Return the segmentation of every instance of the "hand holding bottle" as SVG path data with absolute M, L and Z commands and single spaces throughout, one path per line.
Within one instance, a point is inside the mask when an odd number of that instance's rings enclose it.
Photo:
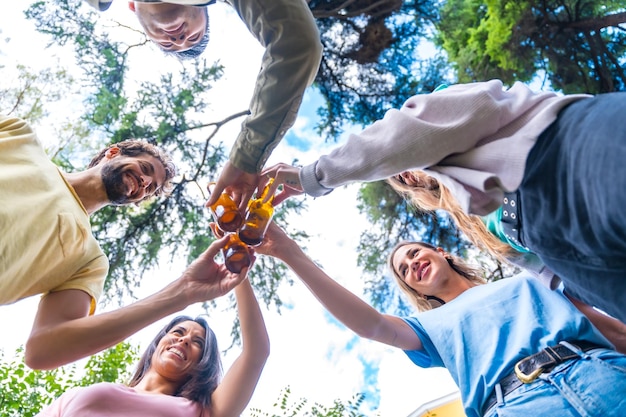
M 256 246 L 262 243 L 266 231 L 273 217 L 274 210 L 273 203 L 273 195 L 268 194 L 274 180 L 270 178 L 261 195 L 254 199 L 250 199 L 243 226 L 238 230 L 239 238 L 245 243 L 251 246 Z
M 227 193 L 223 192 L 220 195 L 213 204 L 209 205 L 210 210 L 215 221 L 222 230 L 226 232 L 235 232 L 239 229 L 243 222 L 243 218 L 236 204 Z M 212 196 L 215 191 L 216 182 L 212 182 L 206 187 Z

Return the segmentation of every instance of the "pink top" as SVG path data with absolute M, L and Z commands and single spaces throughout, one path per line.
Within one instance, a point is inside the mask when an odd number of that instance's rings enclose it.
M 167 395 L 139 393 L 132 388 L 121 384 L 105 383 L 99 383 L 86 387 L 81 387 L 68 390 L 40 413 L 35 417 L 111 417 L 115 416 L 136 417 L 203 417 L 203 409 L 199 404 L 186 398 Z

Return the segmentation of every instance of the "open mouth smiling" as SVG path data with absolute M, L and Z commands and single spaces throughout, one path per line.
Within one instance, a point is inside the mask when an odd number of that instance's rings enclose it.
M 418 269 L 417 274 L 418 281 L 421 281 L 426 273 L 428 272 L 427 268 L 429 268 L 430 264 L 430 262 L 423 262 L 425 263 L 421 263 Z
M 127 197 L 130 197 L 138 195 L 140 190 L 141 183 L 141 179 L 136 175 L 132 172 L 127 172 L 126 175 L 128 180 L 128 184 Z
M 174 354 L 183 360 L 187 360 L 187 357 L 185 353 L 175 347 L 171 347 L 167 349 L 167 351 Z

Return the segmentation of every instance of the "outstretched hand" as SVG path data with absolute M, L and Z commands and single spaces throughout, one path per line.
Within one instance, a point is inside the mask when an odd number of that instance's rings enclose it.
M 284 230 L 273 222 L 271 222 L 267 230 L 262 243 L 258 246 L 254 248 L 256 253 L 273 257 L 284 260 L 285 256 L 295 252 L 295 249 L 299 249 L 297 243 L 290 238 L 284 231 Z
M 299 178 L 300 168 L 283 163 L 279 163 L 262 171 L 259 178 L 259 189 L 263 189 L 271 177 L 275 179 L 270 186 L 265 201 L 274 195 L 273 206 L 278 205 L 291 196 L 302 194 L 304 192 Z M 283 189 L 277 195 L 276 192 L 281 183 L 283 185 Z
M 225 191 L 229 192 L 232 198 L 238 206 L 240 211 L 244 212 L 250 199 L 257 188 L 258 182 L 258 174 L 254 174 L 248 173 L 232 165 L 230 161 L 227 161 L 221 173 L 205 206 L 208 207 L 216 202 L 220 195 Z
M 220 250 L 227 242 L 230 237 L 224 236 L 211 244 L 206 251 L 201 254 L 195 261 L 191 263 L 183 273 L 180 279 L 184 284 L 184 291 L 190 298 L 192 302 L 199 302 L 213 299 L 224 295 L 238 285 L 246 278 L 249 267 L 244 269 L 238 274 L 232 273 L 222 264 L 216 263 L 214 259 L 217 254 Z

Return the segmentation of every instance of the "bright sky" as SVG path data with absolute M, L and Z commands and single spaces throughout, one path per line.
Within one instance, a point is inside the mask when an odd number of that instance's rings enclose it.
M 403 352 L 368 340 L 361 340 L 326 313 L 299 281 L 294 277 L 295 285 L 280 288 L 280 295 L 285 303 L 281 316 L 273 310 L 264 312 L 271 341 L 272 352 L 249 407 L 269 412 L 283 388 L 290 386 L 292 401 L 307 398 L 309 402 L 331 405 L 334 399 L 347 400 L 360 391 L 366 393 L 366 406 L 362 411 L 370 416 L 404 417 L 424 403 L 455 391 L 455 386 L 447 371 L 439 369 L 421 369 L 413 365 Z M 309 255 L 321 264 L 330 276 L 362 297 L 363 280 L 356 264 L 356 250 L 360 233 L 369 226 L 356 209 L 356 193 L 358 185 L 336 190 L 325 198 L 309 199 L 309 212 L 290 220 L 294 225 L 307 231 L 312 237 L 307 244 Z M 209 61 L 218 60 L 225 66 L 225 76 L 211 91 L 213 104 L 205 121 L 214 121 L 247 108 L 263 51 L 238 18 L 226 5 L 218 4 L 209 8 L 211 23 L 211 40 L 205 54 Z M 11 39 L 8 43 L 0 42 L 0 64 L 9 68 L 18 62 L 37 68 L 42 67 L 57 59 L 74 59 L 67 51 L 44 51 L 45 41 L 23 17 L 22 11 L 29 2 L 5 2 L 0 15 L 0 40 Z M 318 100 L 311 94 L 307 94 L 295 126 L 272 155 L 268 165 L 297 159 L 305 165 L 337 145 L 324 143 L 312 130 Z M 8 356 L 27 339 L 36 308 L 38 296 L 8 306 L 0 307 L 0 322 L 3 328 L 0 347 Z M 135 70 L 128 77 L 149 77 L 158 75 L 159 65 L 172 65 L 172 60 L 166 60 L 156 48 L 141 48 L 142 52 L 130 62 Z M 161 288 L 181 273 L 185 266 L 181 263 L 164 265 L 152 275 L 144 277 L 144 284 L 137 292 L 137 296 L 144 297 Z M 223 312 L 226 304 L 220 302 L 210 321 L 224 349 L 230 344 L 230 329 L 234 312 Z M 139 27 L 124 0 L 118 0 L 101 19 L 117 19 L 130 27 Z M 160 321 L 133 336 L 130 341 L 144 347 L 169 318 Z M 238 132 L 239 121 L 226 126 L 220 134 L 220 139 L 229 146 Z M 238 349 L 233 349 L 223 360 L 226 369 L 236 355 Z M 199 305 L 186 309 L 185 314 L 196 315 L 203 312 Z M 44 142 L 54 142 L 43 127 L 39 131 Z

